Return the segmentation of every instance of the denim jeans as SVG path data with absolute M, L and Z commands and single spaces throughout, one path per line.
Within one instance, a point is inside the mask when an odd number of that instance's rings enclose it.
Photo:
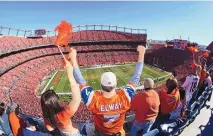
M 130 132 L 131 134 L 131 136 L 136 136 L 138 131 L 142 129 L 143 129 L 143 134 L 144 134 L 150 131 L 151 128 L 155 121 L 155 118 L 154 120 L 147 122 L 138 122 L 136 121 L 134 122 Z
M 74 133 L 70 134 L 64 133 L 62 131 L 62 135 L 65 136 L 81 136 L 83 135 L 79 132 Z

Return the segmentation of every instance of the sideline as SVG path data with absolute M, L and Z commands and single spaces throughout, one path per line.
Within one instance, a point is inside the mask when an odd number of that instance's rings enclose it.
M 58 72 L 58 70 L 57 70 L 48 82 L 45 87 L 42 91 L 40 95 L 44 93 L 49 85 L 52 81 L 55 76 Z

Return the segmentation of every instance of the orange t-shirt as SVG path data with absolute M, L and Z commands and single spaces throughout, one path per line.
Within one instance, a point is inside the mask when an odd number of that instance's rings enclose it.
M 198 85 L 199 88 L 202 87 L 203 83 L 206 78 L 206 69 L 202 69 L 201 74 L 201 75 L 199 83 L 199 87 Z
M 144 122 L 151 121 L 157 117 L 158 116 L 160 101 L 158 93 L 154 90 L 150 90 L 146 91 L 143 91 L 137 94 L 136 95 L 133 99 L 131 103 L 131 109 L 136 111 L 136 115 L 135 120 L 139 122 Z
M 164 114 L 168 114 L 172 111 L 177 108 L 180 102 L 180 97 L 179 90 L 176 88 L 172 93 L 168 94 L 166 90 L 164 88 L 161 92 L 160 96 L 160 100 L 161 106 L 160 105 L 161 111 L 161 113 Z
M 68 106 L 67 106 L 63 109 L 65 110 L 63 110 L 56 115 L 57 123 L 57 124 L 60 130 L 61 128 L 62 130 L 67 128 L 70 124 L 73 125 L 71 119 L 71 118 L 74 114 L 74 113 L 70 107 Z M 47 128 L 51 127 L 52 129 L 52 127 L 44 117 L 44 122 Z
M 130 107 L 130 102 L 126 96 L 124 91 L 122 90 L 116 92 L 116 96 L 115 94 L 112 98 L 106 98 L 101 94 L 103 93 L 95 91 L 92 99 L 88 107 L 89 109 L 93 114 L 93 118 L 96 129 L 101 132 L 105 134 L 112 134 L 120 132 L 122 130 L 125 118 L 125 114 L 126 112 Z
M 125 119 L 125 114 L 130 107 L 130 103 L 133 98 L 135 94 L 136 86 L 134 83 L 129 82 L 125 87 L 124 89 L 116 90 L 116 94 L 113 97 L 109 98 L 105 98 L 102 93 L 101 91 L 94 91 L 92 87 L 91 87 L 86 84 L 85 85 L 81 85 L 81 95 L 84 102 L 87 106 L 89 110 L 93 113 L 93 119 L 95 127 L 99 132 L 106 134 L 115 134 L 121 132 L 121 136 L 125 136 L 125 132 L 123 130 L 123 126 Z
M 14 113 L 16 112 L 11 112 L 9 115 L 9 120 L 13 134 L 15 136 L 22 136 L 22 129 L 26 127 L 26 126 L 23 119 L 19 117 Z

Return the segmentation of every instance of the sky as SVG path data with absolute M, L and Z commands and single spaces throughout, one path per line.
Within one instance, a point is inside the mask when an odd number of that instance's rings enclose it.
M 188 39 L 188 36 L 192 42 L 196 42 L 202 45 L 209 45 L 211 41 L 213 41 L 213 2 L 142 2 L 135 1 L 127 2 L 115 2 L 111 1 L 107 2 L 75 2 L 69 1 L 71 2 L 0 2 L 0 26 L 6 26 L 14 28 L 27 29 L 45 29 L 52 30 L 59 24 L 61 20 L 66 20 L 74 25 L 95 24 L 107 24 L 133 28 L 146 29 L 147 31 L 148 39 L 157 40 L 163 40 L 177 38 Z

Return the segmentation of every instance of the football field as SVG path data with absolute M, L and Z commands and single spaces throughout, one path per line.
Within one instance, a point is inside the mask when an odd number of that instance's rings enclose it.
M 81 73 L 82 71 L 83 76 L 86 80 L 90 86 L 92 86 L 95 90 L 99 90 L 101 89 L 100 84 L 100 79 L 101 75 L 103 72 L 107 72 L 109 71 L 114 72 L 117 78 L 118 85 L 116 86 L 119 87 L 124 86 L 128 81 L 131 76 L 132 76 L 134 72 L 135 64 L 125 64 L 123 65 L 118 65 L 105 67 L 91 68 L 81 68 Z M 69 82 L 67 76 L 66 71 L 62 69 L 62 70 L 57 71 L 51 75 L 53 75 L 54 76 L 50 79 L 49 79 L 45 86 L 46 86 L 44 91 L 50 88 L 54 88 L 54 91 L 57 93 L 69 93 L 71 92 Z M 170 75 L 170 73 L 166 72 L 154 67 L 152 67 L 145 65 L 141 76 L 141 81 L 143 81 L 145 77 L 146 78 L 150 78 L 155 79 L 166 76 L 166 75 Z M 159 85 L 165 82 L 166 77 L 165 79 L 161 80 L 155 82 L 156 85 Z

